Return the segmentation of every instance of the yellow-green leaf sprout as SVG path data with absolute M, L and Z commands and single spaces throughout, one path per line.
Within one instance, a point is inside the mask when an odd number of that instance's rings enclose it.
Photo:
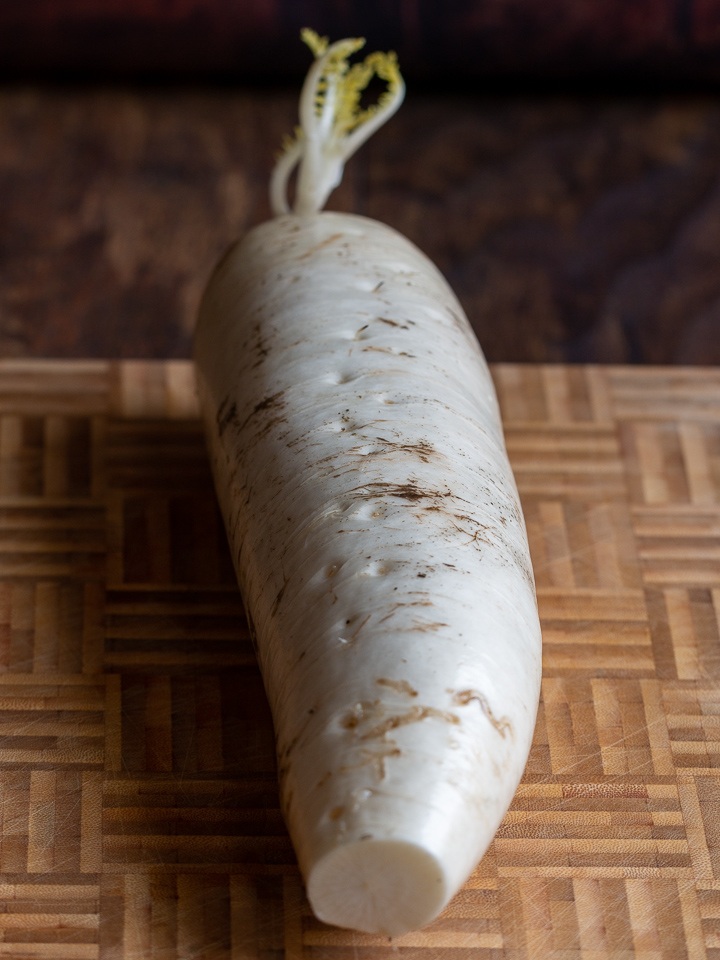
M 302 89 L 299 112 L 300 122 L 294 137 L 287 139 L 272 175 L 270 188 L 271 206 L 276 215 L 290 212 L 286 196 L 288 179 L 295 166 L 299 164 L 294 212 L 300 215 L 315 213 L 322 209 L 329 195 L 341 180 L 345 161 L 399 108 L 404 96 L 405 88 L 394 53 L 374 52 L 362 61 L 351 65 L 348 60 L 366 44 L 364 38 L 347 38 L 330 45 L 326 38 L 305 27 L 300 35 L 315 57 Z M 388 85 L 376 103 L 361 107 L 361 95 L 375 75 Z

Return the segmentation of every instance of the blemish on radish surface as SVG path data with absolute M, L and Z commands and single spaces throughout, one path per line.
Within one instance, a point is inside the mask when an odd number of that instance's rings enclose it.
M 481 710 L 503 739 L 509 731 L 512 740 L 514 737 L 514 733 L 511 721 L 506 717 L 496 718 L 490 706 L 486 697 L 480 692 L 474 689 L 466 689 L 466 690 L 455 692 L 451 690 L 447 692 L 453 693 L 453 702 L 460 706 L 465 706 L 473 702 L 477 702 Z
M 405 680 L 394 680 L 387 678 L 379 678 L 375 681 L 378 685 L 390 688 L 397 692 L 405 694 L 411 697 L 415 697 L 418 696 L 418 692 Z
M 430 719 L 438 719 L 454 725 L 460 724 L 459 718 L 454 714 L 448 711 L 442 711 L 437 708 L 414 706 L 407 713 L 388 717 L 369 731 L 360 736 L 360 740 L 385 739 L 387 733 L 400 727 Z

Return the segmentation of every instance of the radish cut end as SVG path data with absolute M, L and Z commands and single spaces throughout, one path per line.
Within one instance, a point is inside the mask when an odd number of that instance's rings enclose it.
M 331 851 L 312 868 L 307 883 L 308 898 L 316 917 L 326 923 L 367 933 L 396 936 L 418 929 L 436 917 L 449 900 L 445 873 L 435 856 L 412 842 L 388 840 L 366 840 L 346 844 Z

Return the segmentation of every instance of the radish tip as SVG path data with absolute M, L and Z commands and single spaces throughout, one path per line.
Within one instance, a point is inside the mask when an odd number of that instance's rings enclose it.
M 308 897 L 314 913 L 323 922 L 368 933 L 398 936 L 425 925 L 437 916 L 445 906 L 449 893 L 443 869 L 434 855 L 416 844 L 400 840 L 361 839 L 337 847 L 320 859 L 311 870 L 307 882 Z

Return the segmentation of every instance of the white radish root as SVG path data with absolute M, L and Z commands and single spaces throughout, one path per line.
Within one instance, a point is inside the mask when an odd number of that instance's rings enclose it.
M 378 222 L 347 214 L 317 212 L 359 132 L 349 121 L 338 124 L 339 85 L 350 74 L 344 59 L 358 46 L 326 45 L 315 36 L 314 84 L 326 82 L 319 103 L 310 85 L 311 120 L 322 132 L 304 131 L 282 160 L 273 189 L 277 209 L 284 209 L 284 188 L 291 164 L 312 156 L 309 169 L 299 173 L 296 208 L 252 230 L 219 264 L 202 301 L 195 348 L 201 399 L 216 486 L 275 724 L 283 809 L 314 912 L 327 923 L 395 936 L 430 922 L 460 888 L 488 846 L 510 803 L 529 753 L 539 695 L 540 633 L 526 535 L 487 365 L 457 299 L 433 264 L 405 238 Z M 397 108 L 403 81 L 394 78 L 390 94 L 368 121 Z

